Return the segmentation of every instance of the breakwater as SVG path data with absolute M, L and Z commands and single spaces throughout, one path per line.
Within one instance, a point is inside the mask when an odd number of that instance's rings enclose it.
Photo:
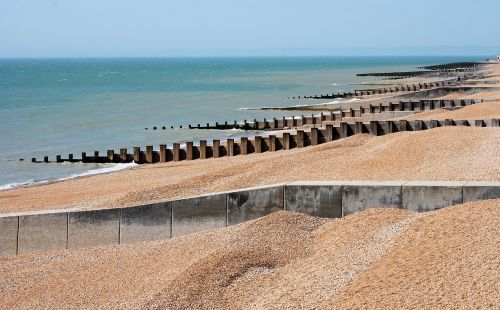
M 234 225 L 258 218 L 279 210 L 287 210 L 321 217 L 338 218 L 370 208 L 399 208 L 419 212 L 430 211 L 466 202 L 500 197 L 500 182 L 470 181 L 303 181 L 210 194 L 189 198 L 121 208 L 90 210 L 65 210 L 17 213 L 0 215 L 0 256 L 7 256 L 38 252 L 104 245 L 113 245 L 166 239 L 206 230 Z
M 195 145 L 193 141 L 187 141 L 185 147 L 181 147 L 181 143 L 173 143 L 171 148 L 167 148 L 167 144 L 160 144 L 156 151 L 153 146 L 149 144 L 144 151 L 139 147 L 134 147 L 131 154 L 126 147 L 117 152 L 108 149 L 106 156 L 101 156 L 97 150 L 90 155 L 83 151 L 79 160 L 70 153 L 67 158 L 57 155 L 55 161 L 50 161 L 48 156 L 44 156 L 43 161 L 32 158 L 32 162 L 43 163 L 81 162 L 86 163 L 125 163 L 134 162 L 139 164 L 150 163 L 163 163 L 171 161 L 193 160 L 267 152 L 305 147 L 341 139 L 357 133 L 369 133 L 375 135 L 380 135 L 400 131 L 423 130 L 441 126 L 498 126 L 498 120 L 476 120 L 464 121 L 444 120 L 422 121 L 390 121 L 376 120 L 370 116 L 388 112 L 404 112 L 413 113 L 447 107 L 453 108 L 475 104 L 475 100 L 419 100 L 394 103 L 390 102 L 375 105 L 371 104 L 337 112 L 321 113 L 316 115 L 296 117 L 292 119 L 285 118 L 259 122 L 255 120 L 249 127 L 256 130 L 272 130 L 296 128 L 294 131 L 284 131 L 280 137 L 273 133 L 267 136 L 243 137 L 238 140 L 233 139 L 208 141 L 201 140 Z M 371 120 L 367 122 L 362 120 L 357 122 L 351 121 L 356 117 L 363 117 Z M 349 122 L 342 121 L 347 117 Z

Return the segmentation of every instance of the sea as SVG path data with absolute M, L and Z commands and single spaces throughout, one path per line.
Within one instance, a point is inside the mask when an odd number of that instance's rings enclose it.
M 134 146 L 154 145 L 156 150 L 160 144 L 184 143 L 188 141 L 237 138 L 243 134 L 238 130 L 209 130 L 187 129 L 188 125 L 228 122 L 297 115 L 298 111 L 258 111 L 258 107 L 283 106 L 324 103 L 332 100 L 291 99 L 300 96 L 342 92 L 365 88 L 356 83 L 377 80 L 369 77 L 356 77 L 357 73 L 413 70 L 418 66 L 470 60 L 481 60 L 482 56 L 440 57 L 238 57 L 216 58 L 126 58 L 0 59 L 0 190 L 56 180 L 129 168 L 135 164 L 30 163 L 33 156 L 42 161 L 44 155 L 53 160 L 58 153 L 65 159 L 70 152 L 78 159 L 83 151 L 92 156 L 95 150 L 104 155 L 108 149 L 128 148 L 130 153 Z M 160 130 L 151 130 L 155 126 Z

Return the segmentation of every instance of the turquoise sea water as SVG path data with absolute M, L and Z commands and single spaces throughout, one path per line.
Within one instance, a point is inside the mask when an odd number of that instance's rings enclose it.
M 210 123 L 298 114 L 269 111 L 239 110 L 244 107 L 282 106 L 306 103 L 321 103 L 317 100 L 291 100 L 286 97 L 348 91 L 362 87 L 350 84 L 368 80 L 354 76 L 360 72 L 413 70 L 416 66 L 466 60 L 477 60 L 479 57 L 331 57 L 303 58 L 156 58 L 132 59 L 0 59 L 0 189 L 22 184 L 68 177 L 86 172 L 120 168 L 120 166 L 87 164 L 31 164 L 31 157 L 43 158 L 47 154 L 53 161 L 58 153 L 66 157 L 69 152 L 79 158 L 82 151 L 92 154 L 97 149 L 102 155 L 109 149 L 129 148 L 151 144 L 182 142 L 189 140 L 223 138 L 239 135 L 238 131 L 215 131 L 180 129 L 170 130 L 144 130 L 145 127 L 181 125 Z

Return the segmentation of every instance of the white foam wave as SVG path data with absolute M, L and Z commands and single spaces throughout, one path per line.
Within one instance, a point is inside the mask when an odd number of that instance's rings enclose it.
M 106 173 L 118 171 L 126 169 L 133 167 L 138 166 L 138 164 L 132 163 L 127 163 L 123 164 L 119 163 L 117 164 L 111 164 L 111 166 L 94 169 L 89 170 L 82 173 L 74 174 L 67 177 L 60 178 L 47 180 L 38 180 L 32 179 L 22 182 L 16 182 L 0 185 L 0 191 L 14 188 L 19 187 L 48 183 L 50 181 L 60 181 L 74 179 L 80 177 Z

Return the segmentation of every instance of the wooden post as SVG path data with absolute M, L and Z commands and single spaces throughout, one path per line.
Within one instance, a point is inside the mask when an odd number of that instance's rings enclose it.
M 122 163 L 126 163 L 127 161 L 127 149 L 125 148 L 121 148 L 120 151 L 120 160 Z
M 200 140 L 199 143 L 200 144 L 199 149 L 200 155 L 200 159 L 206 159 L 207 157 L 207 141 L 205 140 Z
M 296 139 L 297 139 L 296 144 L 297 144 L 297 148 L 301 148 L 304 147 L 304 131 L 302 130 L 297 130 Z
M 362 129 L 363 127 L 363 123 L 361 122 L 355 122 L 355 134 L 359 134 L 363 133 Z
M 340 122 L 340 138 L 346 138 L 348 135 L 348 124 L 345 122 Z
M 331 124 L 326 124 L 325 135 L 325 142 L 329 142 L 333 141 L 333 125 Z
M 133 159 L 135 163 L 139 164 L 141 163 L 140 156 L 140 147 L 134 147 L 133 150 L 134 154 L 133 155 Z
M 164 163 L 167 162 L 166 145 L 167 144 L 160 144 L 160 163 Z
M 240 154 L 243 155 L 247 155 L 248 153 L 248 138 L 246 137 L 241 137 L 240 142 Z
M 99 162 L 99 151 L 94 151 L 94 162 L 97 163 Z
M 73 154 L 68 154 L 68 158 L 69 162 L 73 162 L 74 161 Z
M 145 162 L 148 163 L 153 163 L 153 146 L 151 145 L 147 145 L 146 148 L 146 157 Z
M 187 141 L 186 144 L 186 160 L 192 160 L 193 158 L 193 142 L 191 141 Z
M 255 153 L 261 153 L 262 151 L 262 137 L 260 136 L 256 136 L 254 137 L 255 149 Z
M 407 120 L 400 120 L 399 123 L 399 131 L 406 131 L 407 129 Z
M 276 136 L 274 135 L 269 135 L 269 151 L 271 152 L 275 152 L 276 150 Z
M 44 162 L 47 163 L 49 162 L 48 156 L 44 156 Z
M 311 145 L 313 145 L 313 146 L 318 144 L 319 137 L 318 136 L 318 128 L 311 128 Z
M 213 147 L 213 157 L 215 158 L 219 158 L 220 156 L 220 140 L 213 140 L 212 149 Z
M 57 163 L 61 163 L 62 162 L 61 157 L 61 155 L 56 155 L 56 161 Z
M 180 143 L 173 143 L 173 161 L 180 161 Z
M 370 121 L 370 134 L 376 136 L 378 136 L 378 121 Z
M 82 159 L 82 163 L 86 163 L 87 161 L 86 152 L 82 152 L 81 155 Z
M 114 150 L 107 150 L 107 158 L 109 162 L 114 162 Z
M 227 156 L 234 156 L 234 139 L 227 139 Z
M 283 149 L 285 150 L 289 150 L 290 148 L 290 134 L 289 132 L 285 132 L 284 134 L 283 132 Z
M 31 159 L 32 163 L 36 163 L 36 158 L 34 157 Z

